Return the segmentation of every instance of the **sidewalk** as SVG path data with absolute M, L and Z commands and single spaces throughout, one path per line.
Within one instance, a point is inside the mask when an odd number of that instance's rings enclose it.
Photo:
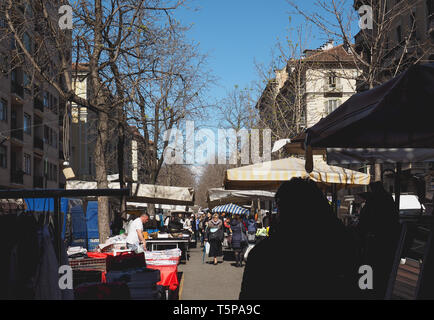
M 238 300 L 240 291 L 244 267 L 240 268 L 236 268 L 234 255 L 232 251 L 223 248 L 224 256 L 218 258 L 219 264 L 215 266 L 206 262 L 211 262 L 212 258 L 205 257 L 205 263 L 202 262 L 203 250 L 198 244 L 197 248 L 190 248 L 190 260 L 178 266 L 178 271 L 183 273 L 179 288 L 180 300 Z

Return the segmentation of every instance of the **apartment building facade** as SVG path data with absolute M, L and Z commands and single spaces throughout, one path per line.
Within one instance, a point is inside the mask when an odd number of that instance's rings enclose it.
M 372 7 L 373 15 L 374 25 L 374 29 L 362 29 L 355 37 L 355 49 L 366 61 L 370 61 L 373 53 L 377 55 L 378 72 L 377 79 L 378 83 L 386 82 L 398 72 L 404 70 L 414 63 L 423 63 L 434 62 L 434 0 L 354 0 L 354 9 L 358 10 L 362 5 L 368 5 Z M 423 188 L 427 197 L 431 199 L 434 195 L 434 163 L 423 162 L 425 163 L 412 163 L 404 164 L 402 168 L 403 172 L 401 186 L 403 192 L 414 192 L 420 194 Z M 383 181 L 388 191 L 394 192 L 394 179 L 393 175 L 394 165 L 382 164 Z M 357 91 L 363 91 L 370 88 L 364 83 L 358 80 Z M 378 30 L 379 23 L 385 28 L 382 32 Z M 376 39 L 377 45 L 373 50 L 373 43 Z M 425 184 L 422 188 L 423 180 Z
M 75 175 L 75 179 L 91 181 L 95 181 L 95 156 L 94 154 L 97 136 L 97 114 L 83 106 L 72 103 L 71 110 L 70 144 L 71 154 L 70 163 Z M 127 126 L 125 134 L 124 157 L 124 174 L 127 181 L 136 181 L 143 182 L 142 178 L 145 164 L 143 147 L 144 149 L 143 137 L 135 126 Z M 110 175 L 118 174 L 118 130 L 117 117 L 114 111 L 110 116 L 109 135 L 109 141 L 106 149 L 107 173 Z M 84 63 L 80 63 L 72 65 L 72 82 L 75 93 L 83 99 L 91 99 L 92 95 L 88 81 L 89 65 Z
M 360 6 L 367 5 L 372 8 L 373 20 L 373 29 L 361 29 L 355 36 L 355 50 L 367 61 L 371 61 L 378 65 L 377 84 L 385 82 L 395 76 L 397 72 L 404 70 L 413 63 L 425 63 L 434 61 L 434 1 L 430 0 L 355 0 L 353 5 L 355 10 L 359 10 Z M 365 83 L 360 82 L 358 91 L 363 91 L 369 89 L 369 86 Z
M 356 81 L 358 74 L 352 55 L 349 50 L 342 45 L 335 46 L 333 42 L 329 41 L 318 49 L 304 50 L 304 56 L 299 59 L 291 59 L 283 70 L 276 70 L 276 78 L 269 82 L 256 106 L 264 123 L 274 130 L 275 123 L 289 119 L 299 122 L 286 136 L 280 136 L 279 139 L 288 138 L 294 138 L 307 128 L 315 124 L 322 118 L 326 116 L 337 108 L 356 92 Z M 268 120 L 269 115 L 277 108 L 283 117 L 274 122 Z M 300 114 L 295 116 L 294 113 Z M 292 124 L 288 123 L 287 127 Z
M 0 23 L 2 35 L 0 45 L 0 59 L 1 63 L 0 84 L 0 189 L 6 189 L 57 188 L 63 185 L 65 179 L 59 174 L 62 160 L 59 155 L 62 148 L 62 140 L 60 127 L 64 106 L 56 90 L 49 85 L 43 79 L 39 79 L 25 63 L 25 61 L 17 62 L 17 58 L 23 53 L 12 36 L 6 32 L 6 21 L 4 16 L 0 14 Z M 42 40 L 34 24 L 28 23 L 22 35 L 22 40 L 29 54 L 35 52 L 35 43 Z M 31 8 L 17 5 L 15 19 L 21 19 L 16 23 L 22 23 L 28 15 L 32 15 Z

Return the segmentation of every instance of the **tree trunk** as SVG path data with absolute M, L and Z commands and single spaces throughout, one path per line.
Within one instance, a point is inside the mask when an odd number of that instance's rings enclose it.
M 105 148 L 107 141 L 107 129 L 108 115 L 102 112 L 98 114 L 98 133 L 95 150 L 95 161 L 96 175 L 97 187 L 100 189 L 108 189 L 107 172 L 105 154 Z M 100 243 L 104 243 L 110 235 L 110 228 L 109 205 L 108 197 L 98 197 L 98 217 L 99 239 Z

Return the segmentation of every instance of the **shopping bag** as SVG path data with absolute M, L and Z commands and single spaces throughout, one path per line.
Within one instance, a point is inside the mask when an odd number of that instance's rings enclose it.
M 247 261 L 248 255 L 251 250 L 255 245 L 253 244 L 249 244 L 246 250 L 245 249 L 244 257 L 244 261 Z
M 205 251 L 208 256 L 210 250 L 210 246 L 209 242 L 206 242 L 205 247 Z

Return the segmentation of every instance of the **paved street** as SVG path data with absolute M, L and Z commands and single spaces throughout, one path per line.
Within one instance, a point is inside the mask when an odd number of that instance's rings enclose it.
M 206 262 L 212 262 L 212 258 L 205 257 L 205 263 L 203 263 L 203 248 L 198 247 L 190 249 L 190 260 L 185 264 L 179 264 L 178 271 L 183 273 L 183 277 L 180 288 L 180 300 L 238 300 L 244 268 L 236 268 L 233 252 L 224 248 L 224 257 L 220 257 L 218 266 L 213 265 Z

